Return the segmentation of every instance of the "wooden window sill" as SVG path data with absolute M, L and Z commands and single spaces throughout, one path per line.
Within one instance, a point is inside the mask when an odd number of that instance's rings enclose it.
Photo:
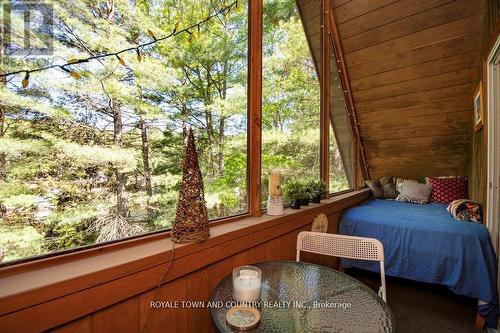
M 145 241 L 132 240 L 119 247 L 106 248 L 80 253 L 71 253 L 64 256 L 48 258 L 0 269 L 0 327 L 3 320 L 7 320 L 18 312 L 30 311 L 29 307 L 38 305 L 52 309 L 61 298 L 72 298 L 84 293 L 93 304 L 77 309 L 83 313 L 65 314 L 73 317 L 94 311 L 100 308 L 146 291 L 155 287 L 172 256 L 171 251 L 173 244 L 167 232 L 150 238 Z M 267 216 L 243 218 L 230 223 L 219 224 L 211 227 L 209 240 L 200 244 L 175 244 L 174 259 L 164 281 L 170 281 L 258 244 L 265 242 L 282 234 L 311 223 L 313 217 L 321 212 L 327 214 L 343 210 L 370 197 L 370 192 L 365 189 L 339 195 L 299 210 L 286 209 L 284 216 Z M 105 290 L 113 284 L 120 286 L 113 295 L 108 295 Z

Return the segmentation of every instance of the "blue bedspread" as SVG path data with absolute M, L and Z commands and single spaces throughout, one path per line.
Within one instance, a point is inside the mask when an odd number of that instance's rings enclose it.
M 420 205 L 389 200 L 381 200 L 375 199 L 348 210 L 343 214 L 339 227 L 339 234 L 376 238 L 384 244 L 386 274 L 419 281 L 444 285 L 457 294 L 468 296 L 489 302 L 491 306 L 483 312 L 497 313 L 498 306 L 497 285 L 497 270 L 496 257 L 487 228 L 481 224 L 455 220 L 446 210 L 446 206 L 439 204 Z M 354 267 L 379 272 L 379 263 L 342 259 L 342 265 L 347 268 Z

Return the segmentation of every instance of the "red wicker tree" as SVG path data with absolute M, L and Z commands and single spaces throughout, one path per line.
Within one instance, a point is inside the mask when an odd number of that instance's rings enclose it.
M 205 203 L 204 194 L 204 189 L 202 175 L 200 170 L 193 132 L 190 128 L 188 135 L 186 147 L 186 153 L 183 168 L 183 172 L 175 220 L 172 229 L 172 238 L 174 242 L 204 242 L 209 236 L 208 213 Z

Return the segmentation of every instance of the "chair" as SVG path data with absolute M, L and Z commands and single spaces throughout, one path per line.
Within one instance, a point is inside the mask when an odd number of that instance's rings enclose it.
M 359 237 L 304 231 L 299 233 L 297 240 L 297 251 L 296 260 L 300 262 L 300 252 L 302 251 L 345 258 L 375 261 L 380 261 L 381 286 L 378 295 L 387 303 L 386 296 L 385 271 L 384 264 L 384 252 L 382 243 L 379 240 L 371 238 Z

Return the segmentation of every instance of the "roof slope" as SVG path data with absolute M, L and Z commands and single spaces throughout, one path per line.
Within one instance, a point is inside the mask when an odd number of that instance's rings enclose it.
M 478 80 L 483 24 L 484 1 L 460 0 L 332 0 L 333 7 L 350 81 L 371 177 L 376 178 L 387 175 L 406 177 L 420 177 L 428 175 L 465 175 L 472 124 L 472 95 Z M 307 34 L 311 45 L 319 44 L 319 34 Z

